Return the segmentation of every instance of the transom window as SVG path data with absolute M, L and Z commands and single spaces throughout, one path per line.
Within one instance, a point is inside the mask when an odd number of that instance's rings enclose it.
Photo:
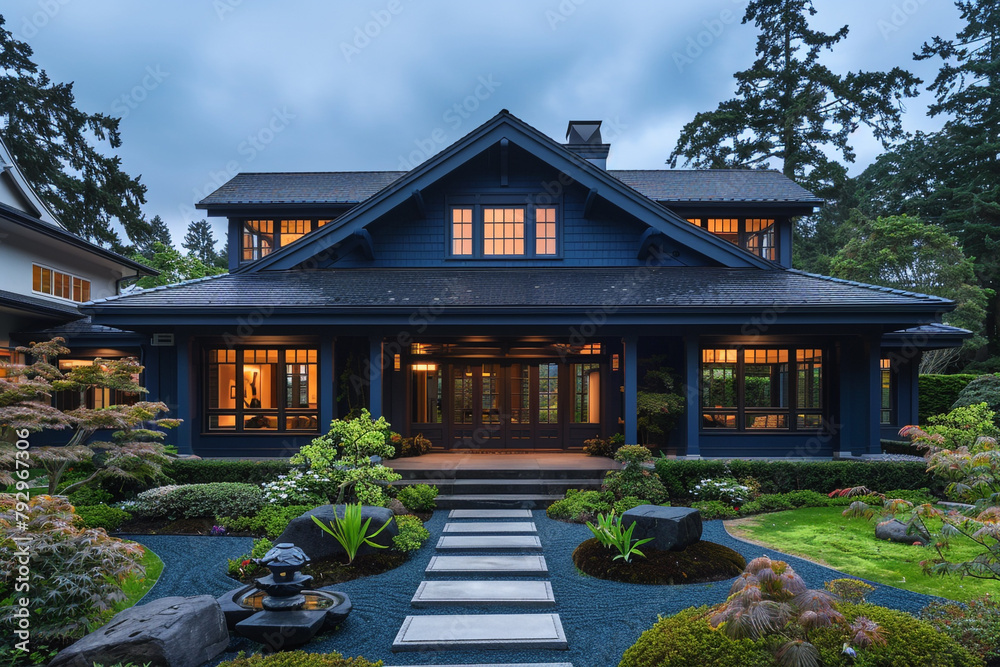
M 242 246 L 241 261 L 254 261 L 262 258 L 279 248 L 290 244 L 330 222 L 330 219 L 249 219 L 243 221 Z
M 718 348 L 702 350 L 701 385 L 700 391 L 703 429 L 758 430 L 814 430 L 822 427 L 824 398 L 822 350 L 793 348 Z
M 47 267 L 33 264 L 32 288 L 34 292 L 53 296 L 77 302 L 86 302 L 91 300 L 91 281 Z
M 752 218 L 688 218 L 688 221 L 718 236 L 751 252 L 760 257 L 774 261 L 777 261 L 777 251 L 774 219 Z
M 559 252 L 557 213 L 555 207 L 511 206 L 490 206 L 470 205 L 451 208 L 450 251 L 452 257 L 488 258 L 509 257 L 556 257 Z
M 237 349 L 211 349 L 206 351 L 206 384 L 205 421 L 208 431 L 279 432 L 290 431 L 307 431 L 314 432 L 318 430 L 318 389 L 317 350 L 306 348 L 241 348 Z

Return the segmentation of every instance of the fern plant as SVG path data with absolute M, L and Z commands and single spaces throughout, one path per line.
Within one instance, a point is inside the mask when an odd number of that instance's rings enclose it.
M 383 549 L 388 547 L 371 541 L 389 525 L 388 521 L 374 532 L 369 534 L 368 530 L 371 522 L 371 516 L 362 524 L 362 505 L 358 503 L 345 505 L 343 518 L 336 516 L 329 526 L 325 525 L 320 519 L 315 516 L 311 517 L 317 525 L 336 539 L 344 549 L 348 558 L 347 565 L 351 565 L 361 546 L 366 544 L 371 547 Z

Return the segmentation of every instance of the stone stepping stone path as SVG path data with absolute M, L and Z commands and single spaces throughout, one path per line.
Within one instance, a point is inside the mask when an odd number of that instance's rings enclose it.
M 457 509 L 449 511 L 448 519 L 532 519 L 531 510 L 525 509 Z
M 539 555 L 517 555 L 473 556 L 433 556 L 425 571 L 425 575 L 460 576 L 476 574 L 502 576 L 506 575 L 527 576 L 548 576 L 548 569 L 544 557 Z
M 538 536 L 498 535 L 477 535 L 473 536 L 457 535 L 443 535 L 439 539 L 435 548 L 439 551 L 485 551 L 490 550 L 495 551 L 499 550 L 510 551 L 541 551 L 542 547 Z
M 452 523 L 445 524 L 442 532 L 448 534 L 461 533 L 465 534 L 472 533 L 533 533 L 537 532 L 536 526 L 534 522 L 487 522 Z
M 421 582 L 411 601 L 413 608 L 511 607 L 528 608 L 551 607 L 557 604 L 549 580 L 502 580 L 497 577 L 514 576 L 548 577 L 547 563 L 542 555 L 523 553 L 542 551 L 542 546 L 538 535 L 519 535 L 511 533 L 538 533 L 533 521 L 496 521 L 504 519 L 532 519 L 531 510 L 513 509 L 457 509 L 451 511 L 436 546 L 438 552 L 470 551 L 483 552 L 469 555 L 437 555 L 432 557 L 425 571 L 425 576 L 465 577 L 461 580 L 426 580 Z M 392 643 L 392 652 L 486 649 L 499 650 L 545 649 L 566 650 L 569 646 L 558 613 L 460 614 L 408 615 Z M 574 667 L 569 663 L 497 663 L 488 665 L 456 665 L 452 667 Z

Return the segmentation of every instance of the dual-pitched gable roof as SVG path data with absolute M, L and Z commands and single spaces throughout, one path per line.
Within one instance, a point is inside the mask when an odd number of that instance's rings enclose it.
M 238 176 L 201 202 L 198 207 L 210 210 L 243 204 L 309 204 L 358 203 L 332 223 L 258 260 L 235 269 L 234 273 L 291 269 L 304 264 L 362 230 L 383 215 L 410 200 L 414 193 L 428 188 L 481 152 L 505 140 L 527 151 L 593 193 L 642 221 L 653 230 L 708 257 L 723 266 L 773 269 L 777 265 L 742 249 L 690 223 L 659 204 L 655 197 L 645 196 L 622 179 L 579 156 L 504 110 L 463 138 L 409 172 L 365 172 L 289 174 L 275 178 L 260 174 Z M 783 202 L 798 196 L 796 201 L 820 203 L 815 197 L 795 184 L 774 185 L 784 176 L 776 179 L 773 172 L 763 172 L 757 183 L 772 181 L 772 187 L 763 193 Z M 687 198 L 705 177 L 690 176 L 675 192 L 678 200 Z M 643 182 L 642 172 L 624 172 L 625 178 L 637 183 Z M 368 192 L 382 183 L 387 183 L 372 196 Z

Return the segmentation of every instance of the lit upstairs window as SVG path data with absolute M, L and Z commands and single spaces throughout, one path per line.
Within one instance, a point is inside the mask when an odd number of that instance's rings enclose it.
M 472 217 L 474 211 L 470 208 L 455 208 L 452 212 L 452 244 L 453 242 L 452 254 L 458 256 L 471 256 L 473 252 Z
M 91 281 L 81 278 L 43 266 L 33 264 L 33 277 L 32 288 L 34 292 L 81 303 L 90 301 L 91 295 Z
M 487 256 L 496 255 L 525 255 L 525 233 L 524 208 L 485 208 L 483 212 L 484 220 L 484 247 L 483 254 Z

